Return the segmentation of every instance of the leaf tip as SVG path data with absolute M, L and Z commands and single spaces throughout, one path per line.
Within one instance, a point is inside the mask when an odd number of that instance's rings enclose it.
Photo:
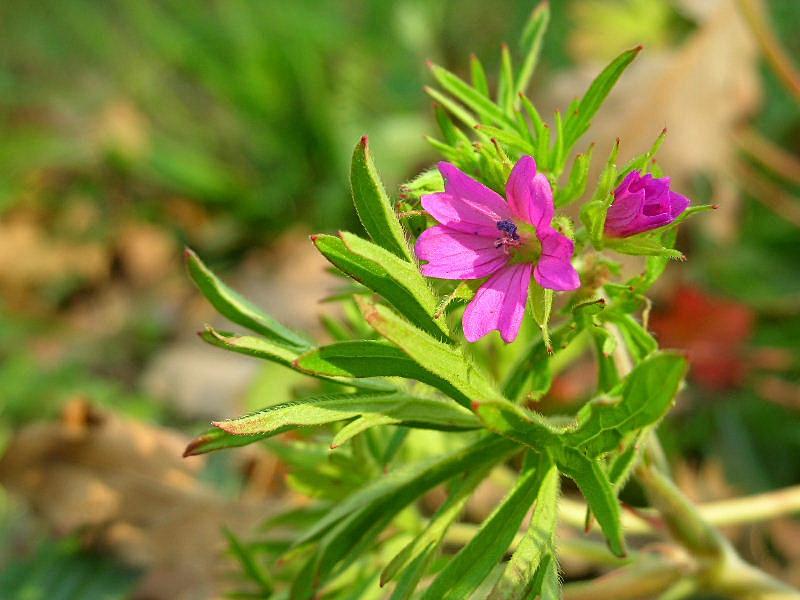
M 200 435 L 191 440 L 187 445 L 182 454 L 182 458 L 186 458 L 199 455 L 203 453 L 199 449 L 202 445 L 209 437 L 206 435 Z
M 368 136 L 366 135 L 362 135 L 360 139 L 359 144 L 361 146 L 366 150 L 368 147 Z
M 222 430 L 223 431 L 230 434 L 235 435 L 238 433 L 235 428 L 230 421 L 212 421 L 211 424 L 212 426 Z

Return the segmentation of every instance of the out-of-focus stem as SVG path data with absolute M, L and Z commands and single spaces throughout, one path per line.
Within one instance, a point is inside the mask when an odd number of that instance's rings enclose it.
M 741 150 L 770 171 L 792 183 L 800 185 L 800 160 L 793 155 L 762 135 L 752 127 L 748 127 L 736 134 L 736 140 Z
M 794 198 L 782 188 L 758 174 L 756 170 L 744 161 L 737 161 L 736 172 L 738 181 L 744 190 L 761 203 L 785 220 L 800 228 L 800 206 Z
M 634 600 L 656 597 L 690 574 L 691 567 L 684 563 L 660 558 L 656 559 L 650 558 L 616 570 L 589 581 L 564 585 L 564 600 Z
M 696 507 L 702 519 L 714 526 L 727 526 L 760 522 L 783 516 L 800 513 L 800 485 L 750 496 L 701 504 Z M 560 518 L 563 523 L 579 528 L 583 528 L 585 518 L 586 504 L 566 497 L 560 500 Z M 656 533 L 652 525 L 646 520 L 629 513 L 622 513 L 622 524 L 626 534 L 643 535 Z M 658 512 L 640 508 L 639 512 L 648 517 L 658 518 Z
M 675 540 L 687 550 L 696 562 L 696 577 L 701 587 L 734 599 L 749 600 L 781 600 L 800 599 L 800 593 L 760 570 L 742 561 L 726 538 L 703 518 L 700 512 L 665 474 L 653 466 L 647 452 L 634 473 L 644 488 L 652 505 L 660 514 Z
M 767 20 L 763 4 L 760 0 L 738 0 L 743 14 L 755 37 L 767 61 L 788 90 L 800 101 L 800 73 L 784 51 Z

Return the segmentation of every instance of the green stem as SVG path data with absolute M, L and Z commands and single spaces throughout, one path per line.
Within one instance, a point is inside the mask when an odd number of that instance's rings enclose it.
M 649 448 L 635 472 L 637 478 L 644 488 L 652 505 L 659 512 L 671 534 L 696 560 L 698 582 L 704 588 L 731 598 L 746 600 L 779 600 L 800 599 L 800 594 L 783 583 L 743 561 L 726 538 L 704 519 L 700 512 L 665 473 L 654 467 L 651 453 Z M 658 448 L 657 439 L 650 448 Z

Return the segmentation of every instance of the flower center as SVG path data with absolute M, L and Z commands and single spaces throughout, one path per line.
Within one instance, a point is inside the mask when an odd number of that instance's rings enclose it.
M 517 230 L 517 225 L 508 219 L 503 219 L 496 223 L 497 228 L 500 232 L 500 236 L 495 242 L 495 247 L 498 248 L 502 247 L 507 254 L 509 252 L 509 248 L 520 246 L 520 236 Z
M 541 245 L 533 227 L 523 223 L 523 230 L 521 234 L 518 229 L 518 225 L 509 219 L 504 219 L 497 222 L 496 225 L 500 235 L 495 242 L 495 248 L 501 248 L 502 247 L 505 253 L 511 256 L 511 263 L 535 263 L 538 259 L 541 253 Z

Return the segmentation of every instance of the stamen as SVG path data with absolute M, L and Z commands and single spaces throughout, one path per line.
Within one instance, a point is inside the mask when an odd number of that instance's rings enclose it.
M 507 237 L 511 238 L 513 240 L 518 240 L 521 238 L 517 232 L 517 227 L 510 219 L 504 219 L 497 222 L 496 226 L 501 232 L 505 233 Z
M 495 241 L 495 247 L 498 248 L 502 247 L 507 254 L 509 247 L 515 247 L 520 245 L 520 236 L 517 231 L 517 226 L 510 219 L 504 219 L 496 222 L 497 229 L 503 234 Z

